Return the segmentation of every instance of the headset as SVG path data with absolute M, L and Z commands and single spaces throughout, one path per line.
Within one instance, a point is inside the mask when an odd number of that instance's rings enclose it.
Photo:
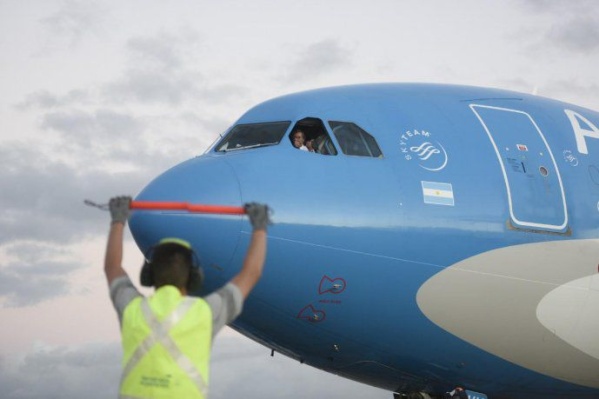
M 142 286 L 150 287 L 154 286 L 154 278 L 152 270 L 153 264 L 153 256 L 156 249 L 160 246 L 166 244 L 174 244 L 183 248 L 190 253 L 191 261 L 191 266 L 189 270 L 189 276 L 187 286 L 187 291 L 191 293 L 199 291 L 202 287 L 204 279 L 204 274 L 197 255 L 189 242 L 178 238 L 165 238 L 161 240 L 147 251 L 144 263 L 141 269 L 140 276 L 140 282 Z

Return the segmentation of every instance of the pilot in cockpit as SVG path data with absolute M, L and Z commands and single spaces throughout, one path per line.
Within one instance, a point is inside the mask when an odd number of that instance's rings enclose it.
M 298 129 L 293 134 L 292 138 L 292 142 L 295 148 L 305 151 L 309 151 L 308 147 L 305 144 L 306 140 L 306 136 L 304 132 L 303 131 Z

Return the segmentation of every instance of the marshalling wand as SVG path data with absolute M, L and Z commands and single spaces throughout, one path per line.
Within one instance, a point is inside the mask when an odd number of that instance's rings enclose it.
M 231 214 L 236 214 L 241 215 L 246 213 L 244 207 L 234 206 L 213 205 L 199 204 L 193 204 L 186 202 L 151 201 L 131 201 L 130 205 L 130 209 L 135 210 L 182 210 L 195 213 Z
M 236 206 L 213 205 L 201 204 L 192 204 L 187 202 L 165 201 L 130 201 L 130 209 L 135 210 L 178 210 L 196 213 L 223 214 L 234 215 L 242 215 L 246 213 L 244 207 Z M 85 205 L 93 206 L 103 210 L 108 210 L 108 204 L 98 204 L 89 200 L 84 200 Z

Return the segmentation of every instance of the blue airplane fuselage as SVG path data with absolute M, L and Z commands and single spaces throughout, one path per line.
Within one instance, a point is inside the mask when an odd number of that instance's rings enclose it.
M 495 89 L 431 84 L 374 84 L 321 89 L 284 96 L 263 103 L 246 112 L 204 155 L 183 162 L 156 178 L 135 199 L 142 200 L 237 205 L 253 201 L 267 203 L 273 210 L 264 275 L 248 299 L 242 314 L 233 324 L 234 329 L 276 351 L 323 370 L 395 392 L 425 392 L 434 397 L 458 385 L 487 394 L 489 398 L 599 398 L 599 112 L 545 98 Z M 202 295 L 223 285 L 240 270 L 252 230 L 245 217 L 185 213 L 178 211 L 135 211 L 129 224 L 138 245 L 144 252 L 163 237 L 178 236 L 191 242 L 199 256 L 207 278 Z M 305 131 L 317 152 L 299 150 L 293 146 L 291 135 L 299 129 Z

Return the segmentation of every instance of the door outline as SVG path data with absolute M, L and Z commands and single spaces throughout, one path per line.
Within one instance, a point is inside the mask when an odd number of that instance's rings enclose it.
M 542 132 L 532 117 L 526 112 L 518 110 L 507 108 L 477 104 L 469 104 L 470 107 L 480 122 L 488 136 L 492 144 L 500 164 L 508 196 L 508 200 L 510 215 L 511 219 L 520 226 L 524 226 L 533 229 L 538 229 L 562 232 L 565 230 L 568 224 L 568 217 L 567 206 L 560 172 L 555 161 L 553 154 Z M 476 108 L 484 108 L 507 112 L 511 112 L 525 115 L 534 127 L 539 135 L 549 155 L 555 171 L 559 185 L 564 215 L 564 219 L 561 225 L 538 223 L 520 220 L 515 216 L 514 211 L 510 186 L 503 158 L 489 129 L 481 115 L 477 112 Z

